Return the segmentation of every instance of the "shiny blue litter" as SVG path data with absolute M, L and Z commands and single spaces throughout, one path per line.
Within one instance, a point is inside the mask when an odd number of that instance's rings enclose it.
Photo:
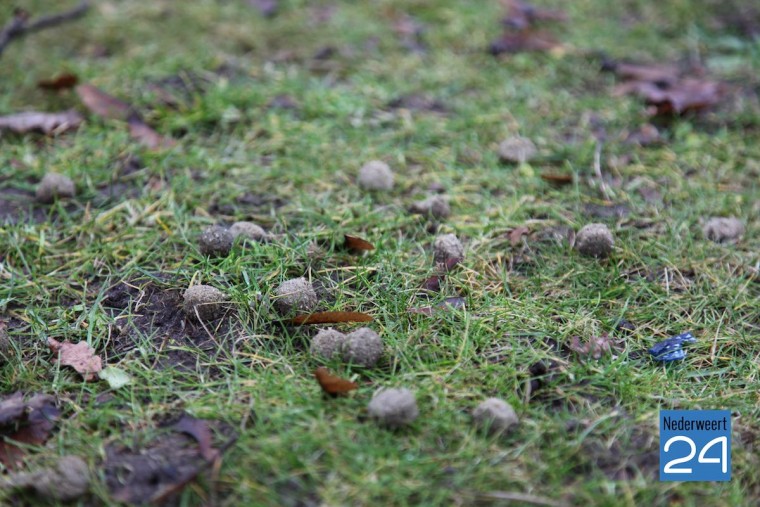
M 648 350 L 655 360 L 663 362 L 670 362 L 684 359 L 686 356 L 686 351 L 682 349 L 683 344 L 689 343 L 693 343 L 697 341 L 691 333 L 687 332 L 667 339 L 657 343 Z

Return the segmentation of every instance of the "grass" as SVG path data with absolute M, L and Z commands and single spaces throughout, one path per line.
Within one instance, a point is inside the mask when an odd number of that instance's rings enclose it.
M 154 2 L 101 2 L 84 21 L 35 34 L 8 47 L 0 67 L 0 112 L 80 107 L 74 94 L 37 91 L 35 82 L 65 69 L 138 107 L 160 132 L 179 138 L 178 148 L 152 154 L 130 140 L 123 124 L 93 118 L 74 133 L 52 138 L 5 135 L 0 139 L 0 188 L 28 192 L 48 169 L 67 174 L 77 182 L 77 200 L 42 208 L 43 220 L 8 221 L 0 227 L 0 308 L 14 344 L 0 372 L 2 390 L 56 394 L 65 413 L 50 441 L 30 454 L 31 467 L 41 458 L 74 453 L 85 458 L 97 475 L 86 503 L 109 504 L 102 468 L 106 447 L 115 442 L 142 443 L 159 434 L 162 417 L 184 410 L 198 417 L 222 421 L 240 432 L 220 467 L 180 493 L 180 505 L 443 505 L 500 504 L 489 492 L 521 493 L 572 505 L 753 505 L 760 501 L 760 332 L 758 143 L 760 45 L 721 25 L 736 5 L 692 0 L 666 2 L 582 0 L 564 5 L 572 22 L 557 29 L 564 51 L 494 59 L 483 50 L 499 33 L 499 2 L 429 1 L 339 2 L 328 22 L 314 21 L 322 2 L 285 1 L 279 16 L 265 21 L 243 1 Z M 304 275 L 330 289 L 326 308 L 371 312 L 388 351 L 380 367 L 369 370 L 331 363 L 331 369 L 362 384 L 350 398 L 324 400 L 311 373 L 318 364 L 307 354 L 311 331 L 280 325 L 264 304 L 280 281 Z M 701 61 L 739 89 L 717 111 L 663 125 L 664 144 L 645 148 L 624 144 L 620 134 L 648 121 L 638 100 L 611 96 L 612 78 L 599 72 L 599 50 L 615 58 L 650 61 Z M 660 483 L 657 478 L 657 411 L 670 408 L 729 409 L 733 411 L 733 479 L 726 483 Z M 135 327 L 140 311 L 114 315 L 105 304 L 110 290 L 121 282 L 175 292 L 200 281 L 225 290 L 235 304 L 228 318 L 238 324 L 206 346 L 163 339 L 161 328 Z M 431 223 L 405 210 L 434 183 L 444 186 L 454 213 L 437 232 L 455 232 L 467 245 L 467 259 L 446 281 L 438 299 L 463 294 L 468 309 L 425 317 L 407 315 L 407 307 L 431 304 L 417 294 L 420 283 L 433 273 Z M 530 240 L 512 247 L 505 233 L 517 226 L 573 228 L 600 219 L 612 227 L 618 243 L 610 260 L 583 259 L 567 246 Z M 89 342 L 107 362 L 128 371 L 134 382 L 103 401 L 105 382 L 83 384 L 75 373 L 51 365 L 45 338 Z M 253 219 L 278 236 L 272 243 L 236 247 L 224 260 L 201 257 L 194 239 L 204 226 Z M 377 386 L 406 386 L 416 391 L 421 416 L 409 429 L 390 433 L 366 421 L 366 405 Z M 473 429 L 468 412 L 489 395 L 504 398 L 516 408 L 522 425 L 506 438 L 485 437 Z M 601 124 L 609 135 L 602 152 L 611 200 L 632 210 L 625 219 L 589 218 L 583 206 L 606 201 L 593 170 L 595 127 Z M 551 346 L 605 332 L 622 341 L 617 356 L 584 362 Z M 353 184 L 359 166 L 373 157 L 387 161 L 397 173 L 396 188 L 389 194 L 367 195 Z M 698 339 L 685 361 L 663 367 L 650 361 L 644 351 L 656 341 L 691 329 Z M 744 240 L 733 246 L 705 241 L 699 227 L 706 217 L 732 215 L 748 224 Z M 518 167 L 499 164 L 497 142 L 514 133 L 531 137 L 540 148 L 539 161 Z M 427 25 L 428 53 L 411 53 L 401 46 L 391 24 L 405 12 Z M 173 76 L 205 83 L 186 94 L 177 109 L 159 105 L 152 84 Z M 425 93 L 447 105 L 447 114 L 388 110 L 386 102 L 409 93 Z M 364 257 L 349 256 L 336 248 L 345 232 L 362 236 L 378 247 Z M 539 177 L 542 172 L 574 174 L 574 185 L 557 188 Z M 299 105 L 294 111 L 267 107 L 279 95 L 290 95 Z M 531 398 L 525 391 L 537 363 L 543 383 Z M 31 12 L 54 11 L 60 2 L 28 1 Z M 647 202 L 637 189 L 658 188 L 663 202 Z M 331 58 L 316 60 L 313 55 L 328 45 L 338 52 Z M 622 317 L 637 326 L 630 334 L 615 329 Z M 128 329 L 133 342 L 120 343 L 117 328 Z M 315 241 L 325 246 L 320 256 L 310 250 Z

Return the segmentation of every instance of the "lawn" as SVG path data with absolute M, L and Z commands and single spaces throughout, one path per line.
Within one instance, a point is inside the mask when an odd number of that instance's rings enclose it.
M 0 131 L 0 334 L 4 331 L 0 383 L 3 393 L 47 394 L 60 414 L 44 440 L 25 445 L 16 469 L 35 472 L 70 454 L 85 460 L 92 481 L 74 505 L 138 503 L 164 495 L 176 505 L 622 505 L 747 506 L 760 504 L 760 9 L 748 0 L 536 1 L 541 6 L 564 10 L 568 20 L 543 23 L 559 44 L 545 51 L 489 55 L 489 45 L 501 35 L 504 10 L 498 1 L 435 0 L 329 1 L 283 0 L 271 18 L 245 0 L 107 0 L 92 5 L 85 17 L 15 39 L 0 56 L 0 114 L 76 109 L 86 118 L 79 128 L 54 135 Z M 732 411 L 732 479 L 727 482 L 659 482 L 658 422 L 660 409 L 719 409 Z M 327 325 L 297 325 L 277 312 L 275 289 L 286 279 L 309 279 L 319 296 L 318 311 L 362 311 L 374 321 L 333 325 L 346 333 L 367 325 L 383 338 L 383 357 L 371 368 L 311 355 L 311 339 Z M 711 108 L 653 119 L 642 99 L 613 93 L 620 80 L 601 68 L 605 60 L 698 67 L 728 89 Z M 134 107 L 145 122 L 174 144 L 151 150 L 131 135 L 126 122 L 91 113 L 74 90 L 44 91 L 36 83 L 67 72 Z M 86 381 L 74 370 L 56 362 L 47 340 L 89 343 L 104 364 L 129 375 L 129 384 L 113 387 L 105 380 Z M 406 387 L 415 393 L 420 417 L 400 429 L 383 428 L 370 417 L 366 406 L 380 387 Z M 197 239 L 208 226 L 253 221 L 268 231 L 269 242 L 236 242 L 228 255 L 203 255 Z M 503 435 L 487 434 L 473 425 L 472 410 L 490 396 L 512 405 L 521 422 Z M 228 297 L 222 317 L 202 322 L 183 310 L 183 291 L 193 284 L 213 285 Z M 615 237 L 614 249 L 607 258 L 584 257 L 571 242 L 588 223 L 605 223 Z M 464 259 L 439 278 L 438 290 L 423 290 L 440 271 L 432 259 L 436 236 L 453 232 L 464 244 Z M 683 361 L 655 362 L 646 350 L 660 340 L 689 331 L 697 338 Z M 77 195 L 48 204 L 35 203 L 34 190 L 47 171 L 73 179 Z M 382 160 L 395 172 L 391 191 L 366 191 L 357 184 L 358 171 L 369 160 Z M 737 217 L 745 226 L 743 237 L 720 243 L 707 239 L 702 227 L 712 217 Z M 313 376 L 319 365 L 359 385 L 345 397 L 326 397 Z M 500 160 L 499 142 L 516 135 L 532 139 L 538 152 L 525 163 Z M 214 459 L 200 460 L 197 442 L 175 425 L 183 416 L 211 432 Z M 448 199 L 452 214 L 444 218 L 410 213 L 411 204 L 438 193 Z M 0 504 L 47 505 L 58 501 L 32 492 L 1 488 Z M 33 16 L 65 9 L 75 1 L 29 0 L 21 3 Z M 572 346 L 596 338 L 611 345 L 596 358 Z M 362 253 L 345 249 L 344 234 L 362 237 L 376 248 Z M 654 124 L 658 133 L 655 143 L 634 139 L 641 126 Z M 432 306 L 431 316 L 408 311 Z M 0 24 L 13 15 L 3 7 Z

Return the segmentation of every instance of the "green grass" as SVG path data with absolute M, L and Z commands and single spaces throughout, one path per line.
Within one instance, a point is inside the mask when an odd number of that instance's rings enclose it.
M 663 2 L 587 0 L 563 3 L 572 21 L 556 29 L 565 51 L 494 59 L 483 50 L 499 33 L 499 2 L 431 1 L 338 2 L 333 18 L 321 25 L 313 22 L 316 2 L 286 1 L 279 16 L 265 21 L 242 0 L 102 2 L 82 21 L 35 34 L 9 45 L 0 64 L 0 113 L 80 107 L 74 93 L 48 94 L 34 84 L 65 69 L 138 107 L 158 130 L 180 140 L 177 149 L 151 154 L 129 139 L 125 125 L 92 117 L 76 132 L 57 137 L 3 135 L 0 139 L 0 189 L 30 190 L 49 169 L 67 174 L 77 182 L 76 204 L 44 207 L 49 219 L 0 225 L 0 317 L 9 321 L 13 346 L 0 371 L 2 391 L 46 392 L 58 396 L 64 415 L 50 441 L 29 454 L 32 469 L 40 459 L 69 453 L 85 457 L 96 476 L 88 503 L 109 503 L 101 466 L 108 444 L 144 442 L 157 433 L 163 416 L 181 411 L 225 422 L 240 433 L 216 474 L 207 473 L 181 493 L 181 505 L 445 505 L 500 504 L 488 492 L 524 493 L 572 505 L 756 505 L 760 498 L 760 286 L 758 282 L 760 207 L 759 87 L 760 45 L 719 24 L 731 7 L 697 0 Z M 362 384 L 350 398 L 324 400 L 311 373 L 318 364 L 307 352 L 312 331 L 280 325 L 263 303 L 282 280 L 304 275 L 331 288 L 327 308 L 369 311 L 387 347 L 381 366 L 368 370 L 330 363 L 331 369 Z M 648 121 L 639 101 L 611 96 L 614 79 L 599 72 L 598 51 L 623 60 L 702 61 L 736 88 L 720 108 L 701 117 L 678 119 L 663 128 L 664 145 L 644 148 L 623 143 L 620 134 Z M 181 291 L 193 281 L 212 284 L 232 296 L 234 326 L 207 349 L 163 341 L 160 329 L 139 333 L 126 354 L 115 349 L 116 326 L 130 328 L 139 312 L 114 317 L 102 304 L 110 288 L 123 281 Z M 656 456 L 658 410 L 674 408 L 733 410 L 733 479 L 727 483 L 659 483 Z M 616 233 L 616 250 L 609 260 L 584 259 L 567 246 L 531 241 L 512 247 L 506 232 L 525 223 L 534 231 L 601 220 L 584 216 L 584 205 L 606 199 L 593 170 L 595 123 L 609 135 L 601 153 L 611 199 L 632 209 L 625 220 L 603 219 Z M 464 240 L 468 255 L 437 297 L 465 295 L 468 309 L 425 317 L 408 315 L 407 307 L 431 304 L 418 295 L 420 283 L 433 273 L 430 223 L 405 211 L 433 182 L 444 186 L 454 213 L 439 228 Z M 134 382 L 100 404 L 95 397 L 109 390 L 105 382 L 83 384 L 75 373 L 51 366 L 46 337 L 90 342 L 108 363 L 128 371 Z M 194 241 L 204 226 L 243 219 L 255 220 L 277 236 L 271 243 L 237 247 L 226 259 L 204 259 Z M 406 386 L 416 391 L 421 416 L 410 428 L 392 433 L 367 422 L 365 406 L 379 386 Z M 472 428 L 469 412 L 489 395 L 509 400 L 522 419 L 518 430 L 504 438 L 487 438 Z M 550 346 L 605 332 L 622 341 L 622 353 L 587 363 Z M 366 195 L 354 185 L 362 163 L 375 157 L 387 161 L 397 173 L 396 187 L 390 194 Z M 658 340 L 690 330 L 699 338 L 685 361 L 665 367 L 651 362 L 644 351 Z M 530 136 L 542 154 L 531 166 L 511 167 L 497 162 L 496 144 L 513 133 Z M 705 241 L 699 228 L 706 217 L 732 215 L 747 223 L 745 238 L 735 246 Z M 174 76 L 205 81 L 175 109 L 159 105 L 149 84 Z M 391 25 L 404 12 L 426 24 L 427 54 L 411 54 L 400 45 Z M 447 114 L 389 111 L 386 102 L 409 93 L 426 93 L 451 109 Z M 362 236 L 378 247 L 361 258 L 335 249 L 345 232 Z M 535 397 L 525 396 L 531 364 L 553 364 Z M 574 185 L 557 188 L 539 178 L 542 172 L 574 174 Z M 300 105 L 295 111 L 268 108 L 269 101 L 288 94 Z M 27 1 L 31 12 L 58 10 L 60 1 Z M 664 202 L 649 204 L 637 189 L 656 186 Z M 614 330 L 621 317 L 638 326 L 630 335 Z M 326 45 L 339 50 L 330 60 L 311 58 Z M 127 177 L 119 174 L 129 156 L 141 161 Z M 123 184 L 110 199 L 103 190 L 118 179 Z M 326 247 L 321 257 L 308 253 L 315 240 Z M 250 192 L 260 205 L 237 200 Z M 614 166 L 610 158 L 630 158 L 627 165 Z

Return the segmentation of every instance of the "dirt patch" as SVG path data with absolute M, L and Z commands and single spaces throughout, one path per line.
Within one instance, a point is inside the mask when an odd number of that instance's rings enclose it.
M 13 224 L 21 222 L 29 222 L 40 223 L 46 221 L 48 217 L 48 207 L 35 204 L 35 197 L 33 192 L 19 189 L 18 188 L 0 188 L 0 223 L 8 223 Z
M 185 316 L 181 290 L 160 287 L 156 282 L 121 282 L 108 290 L 102 304 L 104 308 L 114 318 L 110 342 L 107 347 L 107 354 L 120 357 L 144 343 L 147 336 L 157 356 L 153 368 L 174 368 L 184 371 L 194 371 L 202 358 L 215 358 L 220 352 L 231 350 L 233 341 L 241 332 L 239 323 L 229 312 L 215 321 L 203 324 Z
M 286 205 L 288 201 L 280 196 L 264 193 L 254 193 L 248 192 L 237 197 L 231 202 L 216 201 L 210 206 L 209 211 L 212 215 L 219 215 L 232 217 L 241 216 L 250 217 L 255 215 L 266 214 L 272 209 L 277 209 Z

